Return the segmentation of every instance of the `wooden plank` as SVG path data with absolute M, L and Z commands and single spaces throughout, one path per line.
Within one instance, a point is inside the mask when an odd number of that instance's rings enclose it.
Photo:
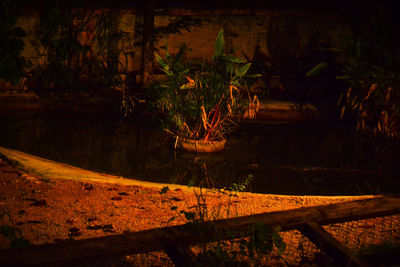
M 164 250 L 166 253 L 171 259 L 175 265 L 175 266 L 179 267 L 194 266 L 196 261 L 196 256 L 190 248 L 190 247 L 181 245 L 183 246 L 167 246 Z
M 299 230 L 312 241 L 319 248 L 330 256 L 334 263 L 343 266 L 368 266 L 364 261 L 359 258 L 350 250 L 339 242 L 337 239 L 316 223 L 311 222 L 306 224 Z
M 296 229 L 309 222 L 315 222 L 321 225 L 388 215 L 400 214 L 400 197 L 379 197 L 375 198 L 334 204 L 323 206 L 301 208 L 292 210 L 274 212 L 206 222 L 194 225 L 190 224 L 148 230 L 129 234 L 117 235 L 53 244 L 37 246 L 20 251 L 12 250 L 0 251 L 0 266 L 9 265 L 34 264 L 39 265 L 49 263 L 53 264 L 57 263 L 76 262 L 83 258 L 87 260 L 110 256 L 117 256 L 161 250 L 168 246 L 191 245 L 211 240 L 216 241 L 230 239 L 234 237 L 246 236 L 248 230 L 255 222 L 261 222 L 267 226 L 281 225 L 282 231 Z

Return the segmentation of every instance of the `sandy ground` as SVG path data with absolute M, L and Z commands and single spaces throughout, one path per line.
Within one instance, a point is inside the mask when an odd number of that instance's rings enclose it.
M 185 223 L 185 219 L 179 216 L 174 220 L 178 213 L 170 208 L 176 206 L 177 210 L 194 211 L 196 206 L 199 192 L 191 189 L 175 187 L 161 195 L 161 188 L 136 185 L 122 185 L 113 183 L 90 181 L 79 181 L 67 179 L 55 179 L 28 174 L 4 160 L 0 160 L 0 226 L 8 225 L 20 230 L 23 237 L 34 244 L 54 243 L 69 239 L 83 239 L 101 236 L 119 234 Z M 288 196 L 266 195 L 246 193 L 240 193 L 236 196 L 231 196 L 213 191 L 207 190 L 202 193 L 206 195 L 206 201 L 208 209 L 208 219 L 215 219 L 230 216 L 238 216 L 317 205 L 349 200 L 349 198 Z M 117 259 L 109 259 L 91 264 L 96 265 L 119 266 L 123 265 L 158 266 L 173 265 L 167 255 L 161 252 L 142 255 L 132 255 Z M 10 240 L 0 233 L 0 249 L 7 249 L 10 245 Z

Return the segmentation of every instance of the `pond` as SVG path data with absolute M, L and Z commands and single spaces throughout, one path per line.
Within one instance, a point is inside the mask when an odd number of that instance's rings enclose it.
M 141 119 L 123 123 L 117 116 L 101 114 L 84 115 L 56 112 L 41 114 L 0 115 L 0 145 L 42 157 L 84 168 L 125 177 L 156 182 L 199 185 L 218 188 L 225 187 L 251 179 L 249 191 L 263 193 L 302 195 L 348 195 L 394 193 L 399 193 L 400 146 L 399 142 L 356 136 L 351 126 L 342 123 L 284 124 L 250 123 L 241 123 L 236 131 L 228 138 L 226 151 L 214 154 L 195 154 L 173 150 L 174 139 L 155 127 Z

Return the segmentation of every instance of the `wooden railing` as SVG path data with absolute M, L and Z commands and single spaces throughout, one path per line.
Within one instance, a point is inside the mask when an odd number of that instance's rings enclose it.
M 67 241 L 60 243 L 35 246 L 20 250 L 6 250 L 0 251 L 0 266 L 37 265 L 80 262 L 84 260 L 97 259 L 110 256 L 118 256 L 164 250 L 177 266 L 188 266 L 197 259 L 188 246 L 210 241 L 227 240 L 235 238 L 248 236 L 249 227 L 255 223 L 262 223 L 267 227 L 280 226 L 282 231 L 298 229 L 332 258 L 338 264 L 350 264 L 362 266 L 367 265 L 345 247 L 330 234 L 323 229 L 321 225 L 399 214 L 400 210 L 400 197 L 378 197 L 374 198 L 328 205 L 302 208 L 284 211 L 280 211 L 220 220 L 203 222 L 195 225 L 191 224 L 160 228 L 126 234 L 79 240 Z

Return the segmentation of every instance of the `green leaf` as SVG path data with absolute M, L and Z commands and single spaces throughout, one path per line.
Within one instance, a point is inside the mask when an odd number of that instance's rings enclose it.
M 234 63 L 245 63 L 246 61 L 246 60 L 239 58 L 233 55 L 223 55 L 225 56 L 220 56 L 219 59 L 227 62 Z
M 170 56 L 168 45 L 168 43 L 165 35 L 163 35 L 163 40 L 165 45 L 165 49 L 166 57 L 169 58 Z
M 155 57 L 157 62 L 160 64 L 163 69 L 169 69 L 169 67 L 167 63 L 160 57 L 162 56 L 160 56 L 156 53 L 155 52 Z
M 162 68 L 161 70 L 166 74 L 169 76 L 173 76 L 173 73 L 168 69 L 170 68 L 166 69 Z
M 240 85 L 240 83 L 236 80 L 232 80 L 230 84 L 231 85 L 233 85 L 239 87 Z
M 238 68 L 238 76 L 244 76 L 246 74 L 249 69 L 251 65 L 251 63 L 246 63 L 248 64 L 243 65 Z
M 340 119 L 343 119 L 346 108 L 346 106 L 342 106 L 340 117 Z
M 184 84 L 179 88 L 182 90 L 190 89 L 192 87 L 188 84 Z
M 168 88 L 171 86 L 168 84 L 163 84 L 165 83 L 159 85 L 163 88 Z
M 336 76 L 336 79 L 345 80 L 349 80 L 351 77 L 349 75 L 345 74 L 343 75 Z
M 260 74 L 252 74 L 250 75 L 246 75 L 247 78 L 255 78 L 262 77 L 262 75 Z
M 213 58 L 214 60 L 218 58 L 223 55 L 225 46 L 224 37 L 224 33 L 223 29 L 221 29 L 218 34 L 215 43 L 215 50 Z
M 179 75 L 183 75 L 187 74 L 190 70 L 190 68 L 189 68 L 182 70 L 179 74 Z
M 309 71 L 308 71 L 306 75 L 310 77 L 313 77 L 317 75 L 324 69 L 327 67 L 327 63 L 323 62 L 320 63 L 315 66 Z

